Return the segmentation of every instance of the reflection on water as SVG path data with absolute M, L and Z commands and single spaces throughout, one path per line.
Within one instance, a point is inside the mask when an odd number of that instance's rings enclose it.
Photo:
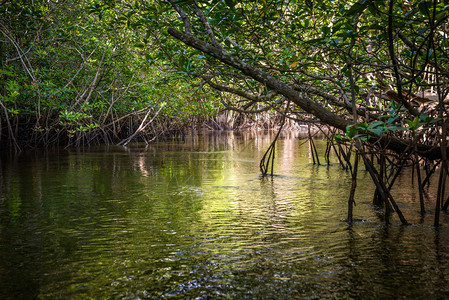
M 420 217 L 418 199 L 411 193 L 410 173 L 402 176 L 394 193 L 409 221 L 416 225 L 403 227 L 395 217 L 391 226 L 385 228 L 377 211 L 370 204 L 374 189 L 367 174 L 361 172 L 356 197 L 355 217 L 358 221 L 350 228 L 344 221 L 351 176 L 340 169 L 335 160 L 330 166 L 313 166 L 308 144 L 292 136 L 285 136 L 277 146 L 274 178 L 261 178 L 258 171 L 259 161 L 274 136 L 229 133 L 190 136 L 185 142 L 163 142 L 144 147 L 140 146 L 99 148 L 77 151 L 62 150 L 24 153 L 17 159 L 1 159 L 0 198 L 0 299 L 103 298 L 264 298 L 288 299 L 295 298 L 446 298 L 448 294 L 449 226 L 444 225 L 436 231 L 432 226 L 432 215 Z M 317 141 L 318 152 L 325 154 L 325 142 Z M 449 224 L 446 214 L 441 223 Z M 433 200 L 428 198 L 428 209 Z

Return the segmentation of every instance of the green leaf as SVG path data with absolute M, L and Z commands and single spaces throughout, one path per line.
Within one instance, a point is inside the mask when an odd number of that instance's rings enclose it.
M 413 121 L 408 119 L 406 119 L 406 122 L 412 131 L 414 131 L 420 126 L 420 122 L 418 121 L 420 121 L 418 117 L 415 117 Z
M 390 125 L 396 121 L 399 116 L 397 113 L 396 115 L 388 116 L 386 116 L 390 118 L 387 120 L 387 124 Z
M 335 135 L 334 133 L 334 138 L 337 142 L 342 143 L 344 143 L 350 141 L 350 139 L 345 135 L 339 134 L 341 133 L 336 133 Z
M 366 8 L 370 2 L 365 0 L 360 0 L 354 4 L 350 9 L 346 11 L 345 15 L 348 16 L 353 16 L 356 14 L 361 14 Z
M 426 122 L 428 122 L 426 121 L 430 118 L 428 114 L 423 113 L 423 114 L 420 115 L 419 118 L 421 121 Z
M 384 122 L 380 121 L 375 121 L 371 123 L 368 128 L 375 128 L 379 126 L 384 126 L 385 124 Z
M 358 132 L 358 131 L 355 125 L 348 125 L 346 129 L 346 133 L 349 138 L 353 138 Z
M 376 134 L 376 135 L 380 135 L 384 132 L 384 128 L 382 127 L 379 127 L 375 128 L 369 129 L 370 132 Z

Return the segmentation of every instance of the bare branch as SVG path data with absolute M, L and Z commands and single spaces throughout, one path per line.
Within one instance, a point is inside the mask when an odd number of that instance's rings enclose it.
M 211 41 L 211 43 L 213 46 L 221 48 L 221 47 L 216 38 L 205 16 L 202 11 L 199 7 L 197 1 L 193 1 L 196 13 L 200 19 Z
M 168 0 L 168 1 L 178 13 L 184 25 L 184 29 L 186 34 L 192 34 L 192 31 L 190 21 L 186 14 L 181 8 L 174 0 Z
M 388 28 L 388 49 L 391 60 L 393 65 L 393 69 L 396 80 L 396 82 L 398 93 L 398 99 L 400 103 L 404 105 L 404 106 L 412 115 L 416 116 L 420 115 L 419 114 L 418 110 L 411 105 L 403 96 L 402 91 L 402 85 L 401 78 L 398 67 L 398 62 L 396 58 L 394 47 L 393 38 L 393 8 L 394 0 L 390 0 L 389 5 Z
M 220 102 L 225 106 L 226 111 L 227 110 L 230 110 L 235 111 L 240 113 L 249 114 L 255 114 L 265 112 L 273 108 L 271 107 L 273 106 L 266 106 L 260 109 L 254 110 L 252 110 L 240 109 L 233 106 L 231 106 L 227 104 L 223 101 Z
M 263 102 L 271 100 L 277 93 L 273 91 L 270 92 L 266 95 L 256 95 L 237 89 L 226 86 L 220 85 L 211 81 L 210 79 L 203 77 L 204 80 L 208 85 L 217 90 L 226 92 L 234 94 L 252 101 L 257 102 Z

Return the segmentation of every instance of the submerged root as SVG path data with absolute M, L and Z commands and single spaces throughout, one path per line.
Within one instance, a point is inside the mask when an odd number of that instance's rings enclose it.
M 438 192 L 435 203 L 435 216 L 434 225 L 438 227 L 440 210 L 449 210 L 449 197 L 446 193 L 445 183 L 448 175 L 447 168 L 447 163 L 439 159 L 434 161 L 420 157 L 415 146 L 417 141 L 413 142 L 400 154 L 365 143 L 359 140 L 348 144 L 338 142 L 333 139 L 333 131 L 327 131 L 331 134 L 324 134 L 327 140 L 324 158 L 329 166 L 331 151 L 343 169 L 350 171 L 351 175 L 351 184 L 349 193 L 346 222 L 350 225 L 353 221 L 353 216 L 356 199 L 355 193 L 357 186 L 357 180 L 359 160 L 361 159 L 375 187 L 375 192 L 373 202 L 376 206 L 384 208 L 383 218 L 386 224 L 390 224 L 392 214 L 396 214 L 403 225 L 409 224 L 400 207 L 391 192 L 400 175 L 407 169 L 413 172 L 411 180 L 416 180 L 416 184 L 411 184 L 416 187 L 419 198 L 419 211 L 422 215 L 426 212 L 424 198 L 426 194 L 425 190 L 429 185 L 432 176 L 440 165 Z M 273 175 L 274 153 L 274 146 L 279 136 L 279 132 L 263 157 L 260 165 L 262 174 L 266 176 L 270 169 Z M 307 140 L 314 164 L 320 165 L 317 148 L 311 135 L 309 134 Z

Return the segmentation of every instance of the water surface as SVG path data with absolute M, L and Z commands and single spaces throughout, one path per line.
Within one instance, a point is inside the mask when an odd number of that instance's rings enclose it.
M 293 137 L 285 137 L 277 145 L 274 178 L 260 178 L 259 161 L 273 136 L 229 133 L 188 136 L 185 142 L 161 142 L 147 146 L 134 144 L 127 147 L 99 147 L 81 150 L 36 151 L 22 154 L 14 159 L 3 157 L 1 161 L 0 195 L 0 299 L 105 299 L 160 299 L 164 298 L 217 299 L 305 299 L 346 298 L 383 299 L 414 298 L 439 299 L 449 297 L 449 220 L 447 214 L 442 216 L 442 225 L 437 231 L 432 227 L 433 217 L 430 213 L 420 217 L 418 196 L 412 192 L 411 173 L 404 172 L 393 192 L 411 226 L 402 226 L 395 215 L 390 226 L 383 225 L 381 212 L 370 204 L 375 189 L 366 172 L 360 172 L 355 211 L 356 223 L 351 227 L 344 222 L 350 185 L 350 174 L 342 170 L 333 157 L 331 165 L 313 166 L 308 143 Z M 425 207 L 432 212 L 434 187 L 431 185 Z M 317 140 L 318 151 L 324 155 L 325 142 Z

